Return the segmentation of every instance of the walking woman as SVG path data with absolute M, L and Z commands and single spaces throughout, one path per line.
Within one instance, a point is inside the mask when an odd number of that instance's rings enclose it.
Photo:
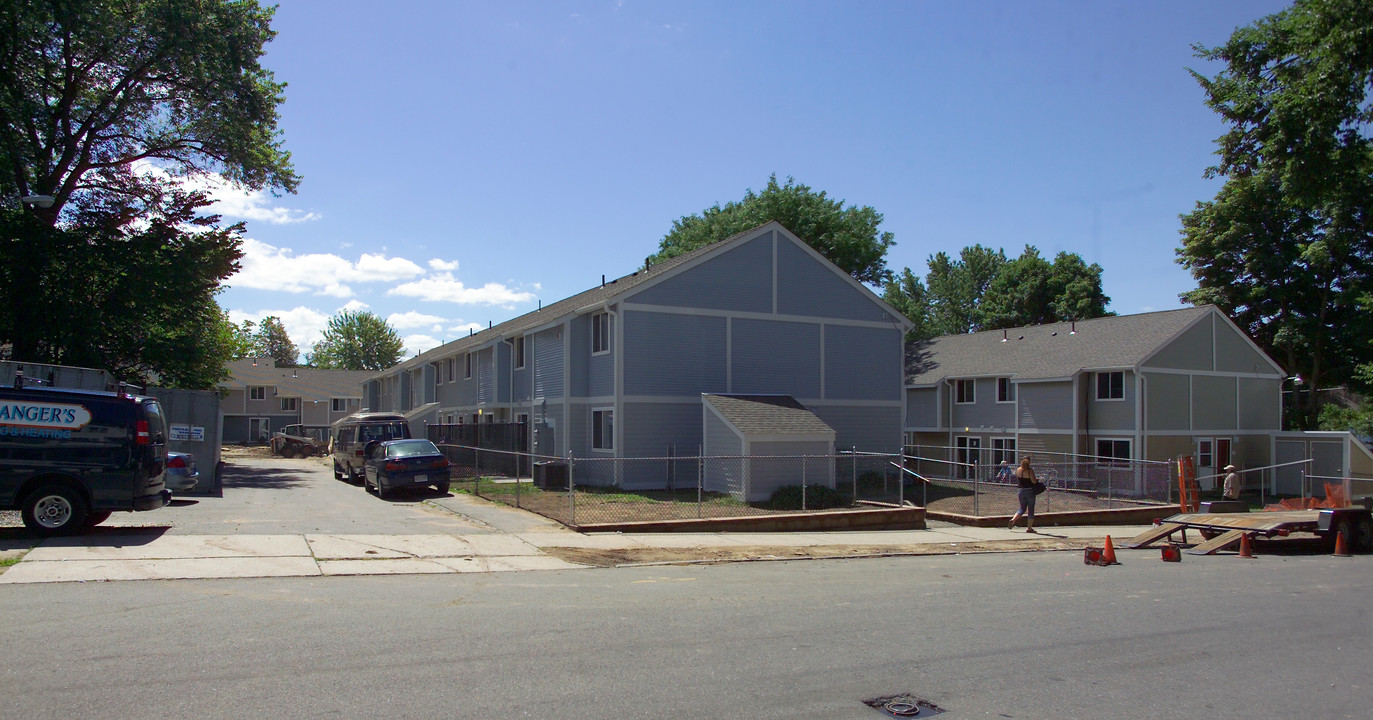
M 1015 472 L 1018 490 L 1019 509 L 1010 521 L 1008 529 L 1014 529 L 1018 520 L 1023 516 L 1026 518 L 1026 533 L 1037 533 L 1033 528 L 1034 512 L 1036 497 L 1034 486 L 1037 481 L 1037 477 L 1030 463 L 1030 457 L 1026 456 L 1021 461 Z

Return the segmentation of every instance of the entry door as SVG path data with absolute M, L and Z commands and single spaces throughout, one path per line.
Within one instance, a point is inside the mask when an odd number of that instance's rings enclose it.
M 252 442 L 266 441 L 270 439 L 270 431 L 269 418 L 249 418 L 249 441 Z
M 957 467 L 956 477 L 963 479 L 970 479 L 976 476 L 977 467 L 968 467 L 968 465 L 978 466 L 981 462 L 981 437 L 964 436 L 955 438 L 956 455 L 955 453 L 955 462 L 960 463 Z

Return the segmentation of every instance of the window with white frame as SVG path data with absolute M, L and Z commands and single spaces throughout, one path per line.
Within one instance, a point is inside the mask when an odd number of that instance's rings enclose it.
M 967 379 L 969 380 L 955 380 L 955 402 L 959 404 L 970 404 L 975 403 L 975 380 Z
M 992 447 L 992 462 L 999 467 L 1004 463 L 1008 463 L 1012 466 L 1017 465 L 1016 452 L 1016 439 L 1013 437 L 998 437 L 991 439 Z
M 598 450 L 613 450 L 613 409 L 598 409 L 592 411 L 592 448 Z
M 299 408 L 299 398 L 295 397 L 280 397 L 282 412 L 296 412 Z
M 248 388 L 249 392 L 249 400 L 265 400 L 266 396 L 266 386 L 251 386 Z
M 521 369 L 525 367 L 525 336 L 520 336 L 512 339 L 512 345 L 513 365 L 515 369 Z
M 1124 371 L 1115 371 L 1111 372 L 1097 372 L 1097 389 L 1096 400 L 1118 400 L 1124 398 Z
M 1002 403 L 1016 402 L 1016 385 L 1012 382 L 1010 378 L 997 378 L 997 402 Z
M 1128 439 L 1106 438 L 1101 438 L 1096 441 L 1096 455 L 1104 459 L 1125 460 L 1131 459 L 1131 441 Z
M 610 333 L 609 314 L 605 312 L 598 312 L 591 317 L 592 331 L 592 353 L 595 354 L 609 352 L 610 348 Z
M 464 379 L 470 380 L 472 376 L 472 369 L 473 359 L 471 353 L 467 353 L 464 357 L 465 366 Z
M 348 411 L 350 405 L 354 405 L 358 401 L 350 398 L 331 398 L 331 412 L 344 412 Z
M 456 358 L 449 358 L 447 361 L 447 381 L 451 383 L 456 381 Z

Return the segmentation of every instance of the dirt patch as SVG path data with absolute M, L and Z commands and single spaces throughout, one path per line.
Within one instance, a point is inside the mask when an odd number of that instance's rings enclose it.
M 926 502 L 925 507 L 931 511 L 952 514 L 989 516 L 1000 515 L 1011 516 L 1018 510 L 1018 489 L 1012 486 L 992 484 L 982 484 L 975 499 L 971 488 L 935 484 L 930 485 L 923 497 L 918 488 L 908 494 L 907 498 L 916 503 Z M 1154 504 L 1115 499 L 1093 493 L 1051 489 L 1037 497 L 1035 509 L 1037 513 L 1085 511 L 1119 508 L 1148 507 Z
M 221 456 L 223 459 L 240 458 L 268 458 L 277 457 L 272 454 L 269 446 L 265 445 L 251 445 L 247 446 L 237 445 L 224 445 L 221 449 Z
M 738 547 L 598 549 L 546 547 L 542 551 L 568 562 L 599 567 L 613 567 L 644 564 L 690 564 L 724 562 L 812 559 L 834 559 L 868 557 L 994 553 L 1018 551 L 1047 551 L 1080 550 L 1088 546 L 1101 546 L 1101 539 L 1066 538 L 1038 538 L 1001 541 L 989 541 L 958 543 L 855 546 L 821 546 L 799 547 L 742 546 Z

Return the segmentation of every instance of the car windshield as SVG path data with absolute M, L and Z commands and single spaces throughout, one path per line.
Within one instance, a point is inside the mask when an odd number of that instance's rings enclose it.
M 364 425 L 359 428 L 359 437 L 362 442 L 391 440 L 403 437 L 403 431 L 400 425 L 396 424 L 388 424 L 384 425 Z
M 393 443 L 387 446 L 387 457 L 394 458 L 428 455 L 436 455 L 440 454 L 436 446 L 428 440 L 407 440 Z

